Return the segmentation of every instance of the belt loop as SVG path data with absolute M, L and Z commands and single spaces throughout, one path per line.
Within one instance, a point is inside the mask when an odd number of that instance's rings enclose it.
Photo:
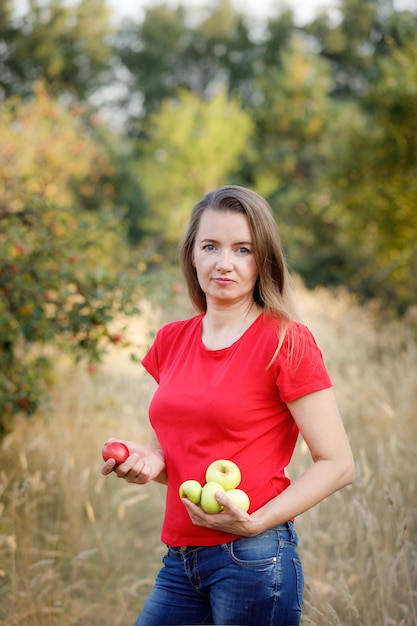
M 294 529 L 294 525 L 293 522 L 289 521 L 288 520 L 285 524 L 290 535 L 290 538 L 293 543 L 295 539 Z

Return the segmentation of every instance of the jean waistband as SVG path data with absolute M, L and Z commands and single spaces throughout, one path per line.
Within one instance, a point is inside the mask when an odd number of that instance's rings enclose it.
M 221 544 L 217 544 L 204 546 L 194 545 L 189 545 L 175 546 L 167 544 L 167 548 L 169 548 L 177 552 L 182 553 L 187 551 L 198 550 L 205 548 L 215 547 L 217 545 L 222 545 L 229 542 L 222 542 Z M 283 530 L 287 531 L 292 534 L 294 531 L 294 521 L 289 521 L 266 530 L 265 533 L 271 531 L 276 530 L 278 531 Z M 239 537 L 237 540 L 246 537 Z M 247 537 L 249 539 L 251 537 Z

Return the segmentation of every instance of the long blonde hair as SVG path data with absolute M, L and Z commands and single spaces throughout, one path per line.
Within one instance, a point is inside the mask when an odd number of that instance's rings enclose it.
M 299 320 L 300 318 L 294 299 L 290 279 L 283 248 L 271 207 L 265 199 L 257 193 L 244 187 L 231 185 L 221 187 L 206 194 L 193 208 L 188 228 L 180 244 L 180 263 L 192 304 L 200 312 L 204 313 L 207 309 L 206 297 L 199 283 L 193 263 L 193 256 L 196 238 L 202 214 L 207 209 L 224 212 L 234 212 L 246 215 L 248 221 L 253 243 L 253 252 L 259 274 L 253 292 L 253 300 L 266 311 L 279 320 L 279 340 L 278 351 L 291 321 Z

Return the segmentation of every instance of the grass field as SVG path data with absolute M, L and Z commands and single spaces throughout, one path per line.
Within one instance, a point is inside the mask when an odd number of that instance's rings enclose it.
M 100 474 L 102 444 L 108 436 L 146 440 L 147 380 L 140 366 L 131 362 L 127 353 L 113 351 L 96 374 L 90 375 L 82 365 L 74 367 L 59 356 L 56 363 L 56 377 L 47 411 L 32 421 L 21 420 L 0 448 L 0 624 L 7 626 L 131 626 L 150 588 L 164 550 L 158 538 L 164 505 L 164 489 L 156 484 L 139 487 Z M 384 324 L 373 310 L 360 307 L 346 292 L 331 293 L 323 289 L 310 292 L 297 288 L 304 316 L 322 346 L 357 462 L 357 479 L 354 485 L 338 493 L 296 520 L 306 580 L 303 626 L 417 626 L 417 348 L 407 322 Z M 131 324 L 131 333 L 146 345 L 148 333 L 163 317 L 153 314 Z M 301 441 L 289 471 L 295 477 L 310 461 Z M 173 318 L 182 313 L 178 307 L 163 315 Z

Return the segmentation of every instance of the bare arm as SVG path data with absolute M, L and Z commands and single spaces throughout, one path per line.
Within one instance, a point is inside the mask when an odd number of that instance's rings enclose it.
M 167 480 L 164 456 L 155 432 L 149 424 L 149 431 L 148 446 L 138 442 L 119 439 L 128 447 L 130 453 L 126 461 L 114 469 L 115 464 L 114 460 L 110 459 L 104 463 L 101 471 L 103 475 L 107 475 L 114 471 L 118 477 L 123 479 L 130 483 L 145 484 L 153 480 L 166 485 Z M 157 388 L 156 382 L 152 379 L 150 387 L 150 402 Z
M 291 485 L 276 498 L 268 503 L 253 515 L 262 530 L 297 516 L 311 508 L 336 491 L 353 482 L 355 475 L 354 461 L 351 450 L 332 390 L 328 389 L 310 394 L 288 404 L 290 410 L 310 451 L 313 463 L 306 471 L 293 481 Z
M 249 515 L 230 504 L 224 494 L 219 493 L 218 500 L 224 507 L 224 511 L 216 515 L 207 515 L 201 509 L 184 499 L 184 504 L 187 508 L 194 523 L 245 536 L 252 536 L 299 515 L 317 504 L 330 495 L 353 481 L 355 476 L 354 462 L 351 450 L 332 390 L 328 389 L 309 394 L 287 404 L 310 451 L 313 463 L 306 471 L 293 481 L 289 487 L 258 510 Z

